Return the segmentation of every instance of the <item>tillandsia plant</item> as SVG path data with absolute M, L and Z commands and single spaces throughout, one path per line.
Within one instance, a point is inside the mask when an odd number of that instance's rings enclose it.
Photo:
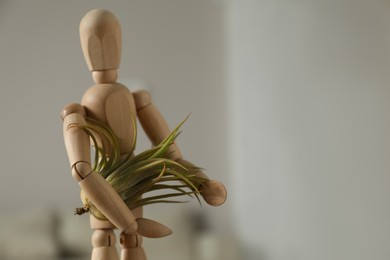
M 169 159 L 169 147 L 175 140 L 180 133 L 179 129 L 184 123 L 188 117 L 181 122 L 160 144 L 133 157 L 133 153 L 135 149 L 137 136 L 137 130 L 135 117 L 133 115 L 134 137 L 131 151 L 125 158 L 121 158 L 119 143 L 117 137 L 110 127 L 91 118 L 87 118 L 85 125 L 77 125 L 88 134 L 95 148 L 93 170 L 98 174 L 105 178 L 109 184 L 113 187 L 130 209 L 157 203 L 182 203 L 187 201 L 174 199 L 183 196 L 195 197 L 201 204 L 199 197 L 200 193 L 198 188 L 206 180 L 194 174 L 201 168 L 191 165 L 184 165 Z M 89 211 L 97 218 L 103 220 L 107 219 L 93 204 L 81 190 L 81 197 L 84 207 L 76 209 L 76 214 L 82 214 Z M 155 193 L 161 191 L 169 191 L 160 195 Z

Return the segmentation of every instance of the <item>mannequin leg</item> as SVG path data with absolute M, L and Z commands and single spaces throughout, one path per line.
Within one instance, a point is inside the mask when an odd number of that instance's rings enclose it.
M 123 232 L 122 232 L 120 236 L 121 254 L 121 260 L 147 260 L 146 255 L 144 250 L 142 246 L 142 240 L 143 240 L 142 236 L 135 234 L 127 234 Z M 143 217 L 143 211 L 142 206 L 141 208 L 137 208 L 133 210 L 132 210 L 134 215 L 138 218 Z
M 119 259 L 115 244 L 116 240 L 115 235 L 112 229 L 96 229 L 93 234 L 92 237 L 92 242 L 93 248 L 92 253 L 91 260 L 117 260 Z
M 121 260 L 147 260 L 146 255 L 142 246 L 142 236 L 141 236 L 134 234 L 127 234 L 123 232 L 122 232 L 120 236 L 120 242 L 122 250 L 121 251 Z
M 116 237 L 113 231 L 115 227 L 111 222 L 107 221 L 103 221 L 96 218 L 90 213 L 90 225 L 94 232 L 92 236 L 92 243 L 93 247 L 91 260 L 119 260 L 119 258 L 116 246 Z

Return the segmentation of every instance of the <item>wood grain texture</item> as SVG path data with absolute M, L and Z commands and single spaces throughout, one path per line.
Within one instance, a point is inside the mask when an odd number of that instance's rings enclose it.
M 113 130 L 116 135 L 117 135 L 120 147 L 120 154 L 126 154 L 132 152 L 132 145 L 135 133 L 134 130 L 134 124 L 136 116 L 136 109 L 134 99 L 131 92 L 124 86 L 118 83 L 113 83 L 111 84 L 98 84 L 88 89 L 83 96 L 81 103 L 85 108 L 87 116 L 107 125 Z M 107 147 L 109 147 L 107 142 Z
M 160 238 L 168 236 L 172 234 L 172 230 L 166 226 L 162 224 L 152 220 L 144 218 L 137 218 L 138 228 L 137 232 L 141 235 L 145 237 L 152 238 Z
M 122 249 L 121 252 L 121 260 L 146 260 L 147 258 L 144 250 L 143 247 L 138 247 L 136 248 L 126 249 Z
M 143 240 L 142 236 L 141 236 L 137 234 L 127 234 L 123 232 L 120 235 L 121 258 L 121 260 L 146 260 L 146 255 L 144 250 L 142 246 Z
M 93 248 L 91 258 L 93 260 L 118 260 L 119 258 L 117 250 L 115 247 L 100 247 L 96 248 Z M 130 260 L 130 258 L 127 258 L 127 260 Z M 139 260 L 135 258 L 133 258 L 136 260 Z
M 81 21 L 80 26 L 80 38 L 84 56 L 88 66 L 91 71 L 110 70 L 119 68 L 121 51 L 121 30 L 120 25 L 116 17 L 110 12 L 105 10 L 95 9 L 86 14 Z
M 168 137 L 171 132 L 168 125 L 166 121 L 162 115 L 152 102 L 150 95 L 147 91 L 142 91 L 140 92 L 136 92 L 134 93 L 137 110 L 137 115 L 143 129 L 153 145 L 157 145 L 167 137 Z M 175 141 L 169 148 L 168 151 L 171 159 L 176 160 L 183 157 L 182 156 L 181 152 Z
M 84 131 L 77 127 L 78 126 L 87 124 L 83 115 L 78 113 L 71 113 L 64 118 L 63 127 L 63 132 L 64 140 L 69 160 L 70 165 L 72 168 L 74 164 L 81 161 L 90 163 L 90 142 L 89 137 Z M 63 112 L 64 114 L 67 112 Z
M 135 233 L 137 229 L 137 225 L 136 220 L 134 216 L 115 190 L 111 187 L 105 179 L 97 173 L 93 172 L 95 173 L 90 174 L 85 178 L 79 184 L 82 189 L 87 196 L 102 213 L 121 231 L 125 231 L 128 233 Z
M 91 214 L 90 215 L 90 225 L 91 229 L 116 229 L 116 226 L 111 222 L 107 220 L 100 220 L 95 217 Z

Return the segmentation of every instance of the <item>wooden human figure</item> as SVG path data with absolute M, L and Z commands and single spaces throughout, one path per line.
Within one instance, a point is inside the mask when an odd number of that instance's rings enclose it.
M 103 214 L 107 217 L 108 221 L 103 221 L 96 218 L 91 214 L 90 218 L 91 228 L 95 230 L 92 237 L 93 250 L 92 255 L 92 260 L 114 260 L 119 259 L 115 246 L 116 240 L 113 229 L 118 228 L 121 232 L 120 239 L 122 260 L 142 260 L 146 259 L 145 253 L 142 246 L 142 236 L 157 238 L 171 234 L 171 230 L 163 225 L 147 219 L 142 218 L 142 207 L 131 211 L 115 191 L 102 176 L 92 170 L 90 156 L 90 144 L 89 136 L 77 126 L 86 124 L 86 117 L 92 118 L 109 126 L 118 137 L 121 155 L 125 156 L 132 152 L 132 141 L 135 136 L 132 116 L 137 116 L 145 132 L 153 144 L 157 145 L 170 134 L 168 125 L 152 102 L 149 93 L 144 90 L 132 93 L 124 86 L 116 81 L 120 61 L 121 45 L 121 32 L 119 22 L 113 14 L 105 10 L 96 9 L 87 13 L 82 20 L 80 26 L 80 38 L 85 59 L 90 70 L 95 84 L 86 91 L 80 104 L 73 103 L 65 107 L 62 112 L 64 138 L 73 177 L 79 184 L 84 193 Z M 208 180 L 198 189 L 206 202 L 211 205 L 216 206 L 223 204 L 226 198 L 226 189 L 219 181 L 209 180 L 205 174 L 199 170 L 198 174 Z M 185 162 L 179 149 L 175 143 L 170 146 L 170 158 L 179 162 Z

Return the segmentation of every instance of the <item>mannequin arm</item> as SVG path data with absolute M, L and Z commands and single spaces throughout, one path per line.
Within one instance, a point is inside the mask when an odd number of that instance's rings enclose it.
M 90 163 L 90 141 L 88 135 L 81 129 L 76 126 L 85 124 L 85 110 L 80 104 L 72 104 L 65 107 L 61 115 L 64 121 L 63 128 L 65 144 L 69 159 L 73 178 L 78 181 L 81 188 L 86 195 L 101 212 L 119 229 L 130 234 L 137 232 L 137 223 L 135 217 L 117 193 L 102 176 L 92 170 Z
M 157 145 L 170 134 L 170 130 L 164 118 L 152 102 L 150 94 L 146 90 L 142 90 L 133 93 L 136 105 L 138 118 L 145 132 L 153 145 Z M 201 171 L 199 171 L 195 174 L 208 180 L 200 187 L 198 187 L 205 201 L 212 206 L 218 206 L 224 203 L 227 195 L 226 190 L 223 184 L 215 180 L 211 180 Z M 176 143 L 173 143 L 169 148 L 170 158 L 184 164 L 191 165 L 191 163 L 183 159 L 183 157 Z

